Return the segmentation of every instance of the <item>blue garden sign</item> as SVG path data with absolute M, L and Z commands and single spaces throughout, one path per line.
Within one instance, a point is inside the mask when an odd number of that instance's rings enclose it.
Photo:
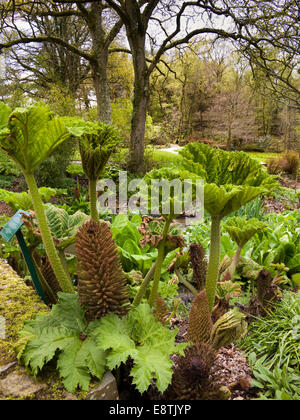
M 5 241 L 8 242 L 16 235 L 17 239 L 23 255 L 37 293 L 41 298 L 46 305 L 47 303 L 43 290 L 36 272 L 34 264 L 23 236 L 21 229 L 24 223 L 22 219 L 22 215 L 29 215 L 29 213 L 22 210 L 18 210 L 18 211 L 1 230 L 0 234 Z

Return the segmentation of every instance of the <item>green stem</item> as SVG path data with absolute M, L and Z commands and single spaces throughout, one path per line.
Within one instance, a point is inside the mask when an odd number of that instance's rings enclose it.
M 149 299 L 148 305 L 153 306 L 155 299 L 157 295 L 159 283 L 161 275 L 162 266 L 166 255 L 165 254 L 165 245 L 166 239 L 171 222 L 173 218 L 172 215 L 169 215 L 165 222 L 164 228 L 162 236 L 162 240 L 159 246 L 158 250 L 158 254 L 156 263 L 156 267 L 154 275 L 153 284 L 151 292 Z
M 134 306 L 138 306 L 141 302 L 151 281 L 153 277 L 156 267 L 156 261 L 155 261 L 143 280 L 143 281 L 133 301 L 132 305 Z
M 92 220 L 98 221 L 99 219 L 99 217 L 97 207 L 97 179 L 89 179 L 89 190 L 90 210 L 90 215 Z
M 61 287 L 63 292 L 74 293 L 73 286 L 64 269 L 61 262 L 56 250 L 46 217 L 44 211 L 43 205 L 37 186 L 35 179 L 33 174 L 24 174 L 31 196 L 34 209 L 38 222 L 43 243 L 52 268 Z
M 238 246 L 237 250 L 234 256 L 233 257 L 231 264 L 229 268 L 230 276 L 231 274 L 231 279 L 233 280 L 234 275 L 241 256 L 241 251 L 242 247 L 240 246 Z
M 70 283 L 72 284 L 72 281 L 68 270 L 68 266 L 66 258 L 63 250 L 59 249 L 61 250 L 57 250 L 58 254 L 59 257 L 65 272 L 68 278 Z
M 220 240 L 221 236 L 220 231 L 221 217 L 212 217 L 211 229 L 210 252 L 208 268 L 207 272 L 206 285 L 206 290 L 208 298 L 209 306 L 211 312 L 213 308 L 215 299 L 216 289 L 218 279 L 220 260 Z
M 181 283 L 183 283 L 187 289 L 188 289 L 192 292 L 194 296 L 196 296 L 198 295 L 198 291 L 197 290 L 189 281 L 185 279 L 178 269 L 177 270 L 176 268 L 175 273 Z

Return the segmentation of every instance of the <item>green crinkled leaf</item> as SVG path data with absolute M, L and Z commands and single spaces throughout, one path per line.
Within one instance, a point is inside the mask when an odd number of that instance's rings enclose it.
M 112 125 L 101 122 L 87 122 L 79 118 L 74 118 L 65 117 L 64 121 L 70 132 L 74 136 L 78 138 L 83 170 L 89 179 L 98 179 L 104 169 L 106 163 L 122 139 L 117 129 Z
M 35 331 L 33 327 L 29 325 L 28 326 L 28 321 L 25 321 L 23 329 L 19 332 L 19 338 L 17 342 L 15 343 L 14 348 L 19 363 L 21 359 L 27 345 L 28 341 L 34 338 L 35 336 Z
M 58 239 L 63 239 L 75 235 L 79 228 L 88 217 L 87 215 L 79 211 L 72 215 L 69 215 L 64 209 L 49 205 L 45 211 L 45 212 L 51 232 L 54 237 Z
M 109 314 L 101 319 L 99 328 L 95 332 L 97 335 L 97 341 L 101 349 L 106 350 L 111 350 L 107 356 L 107 364 L 110 370 L 123 363 L 125 363 L 129 356 L 136 352 L 134 341 L 130 338 L 130 334 L 128 330 L 127 318 L 120 318 L 115 314 Z
M 142 236 L 138 231 L 137 227 L 141 222 L 141 218 L 139 215 L 135 215 L 131 218 L 123 214 L 118 214 L 113 220 L 111 227 L 111 231 L 117 243 L 122 263 L 123 268 L 128 272 L 135 268 L 142 271 L 145 274 L 150 267 L 157 256 L 157 249 L 148 250 L 151 248 L 147 245 L 143 248 L 140 247 L 140 240 Z
M 207 212 L 212 216 L 216 216 L 222 218 L 234 212 L 249 202 L 262 194 L 267 190 L 261 187 L 244 186 L 228 185 L 217 186 L 216 184 L 205 184 L 204 189 L 204 206 Z
M 160 392 L 164 392 L 171 382 L 173 372 L 172 369 L 172 362 L 168 353 L 163 354 L 159 349 L 152 348 L 150 344 L 141 347 L 134 359 L 134 365 L 131 371 L 131 376 L 133 377 L 133 381 L 140 393 L 145 392 L 149 386 L 152 378 L 155 378 L 157 387 Z
M 277 184 L 275 178 L 266 172 L 260 163 L 250 157 L 244 152 L 229 152 L 219 149 L 214 148 L 204 144 L 200 144 L 195 142 L 187 145 L 180 153 L 184 158 L 184 167 L 190 171 L 199 175 L 209 184 L 215 184 L 219 186 L 228 184 L 233 185 L 246 185 L 256 187 L 262 186 L 268 189 L 274 188 Z
M 118 244 L 118 245 L 123 246 L 123 245 L 127 239 L 131 239 L 137 242 L 143 237 L 139 233 L 135 224 L 128 220 L 127 216 L 123 215 L 127 218 L 127 220 L 125 224 L 125 219 L 117 220 L 122 215 L 118 215 L 112 224 L 111 229 L 112 233 L 116 240 Z
M 121 232 L 123 228 L 127 226 L 129 222 L 128 216 L 125 216 L 127 215 L 120 213 L 122 214 L 118 214 L 114 219 L 111 225 L 111 228 L 114 235 L 115 233 L 115 235 Z
M 20 192 L 22 193 L 8 191 L 0 188 L 0 199 L 6 202 L 14 211 L 18 211 L 20 209 L 25 210 L 23 211 L 29 210 L 33 210 L 33 206 L 31 197 L 28 192 Z M 46 187 L 42 187 L 38 190 L 43 201 L 46 202 L 50 199 L 49 198 L 58 194 L 59 190 L 51 188 Z
M 124 250 L 130 254 L 135 255 L 141 255 L 142 253 L 141 248 L 137 245 L 136 241 L 135 243 L 132 239 L 127 239 L 124 243 L 122 247 Z
M 35 376 L 48 362 L 57 357 L 57 367 L 66 389 L 70 392 L 74 392 L 77 387 L 87 390 L 89 386 L 91 374 L 101 379 L 105 371 L 106 365 L 106 353 L 97 345 L 95 332 L 99 326 L 99 321 L 93 321 L 88 325 L 85 319 L 83 308 L 79 302 L 77 294 L 59 293 L 59 300 L 58 304 L 54 305 L 49 315 L 43 316 L 37 316 L 35 320 L 27 321 L 23 329 L 20 334 L 20 339 L 16 345 L 16 349 L 18 353 L 18 359 L 31 369 Z
M 100 351 L 94 340 L 88 337 L 85 342 L 82 350 L 86 355 L 85 361 L 91 374 L 97 378 L 101 379 L 104 374 L 106 370 L 106 352 Z
M 131 310 L 128 316 L 128 322 L 129 328 L 131 332 L 131 335 L 136 342 L 144 342 L 148 339 L 152 340 L 153 336 L 157 332 L 157 328 L 162 324 L 156 323 L 152 314 L 151 307 L 147 304 L 141 304 Z
M 229 234 L 232 240 L 236 242 L 238 246 L 243 247 L 254 235 L 267 227 L 267 224 L 258 220 L 254 218 L 247 220 L 247 217 L 234 217 L 227 219 L 223 226 L 223 227 Z
M 170 354 L 177 353 L 183 354 L 184 348 L 189 344 L 175 345 L 175 337 L 177 333 L 176 328 L 172 331 L 158 322 L 156 322 L 149 304 L 141 304 L 132 309 L 126 317 L 119 318 L 114 314 L 108 314 L 100 320 L 99 328 L 96 329 L 98 343 L 101 349 L 108 351 L 107 360 L 107 364 L 110 369 L 125 363 L 129 356 L 134 361 L 134 365 L 130 373 L 137 388 L 141 393 L 147 390 L 153 378 L 156 379 L 158 388 L 162 393 L 171 382 L 172 374 L 172 363 L 170 358 Z
M 11 113 L 11 108 L 2 102 L 0 102 L 0 146 L 1 144 L 1 136 L 4 135 L 4 131 L 2 135 L 2 130 L 4 130 L 6 134 L 6 132 L 8 119 Z
M 294 283 L 298 286 L 298 289 L 300 289 L 300 270 L 299 272 L 292 275 L 292 279 Z M 300 259 L 300 255 L 299 253 L 299 257 Z
M 17 193 L 0 189 L 0 200 L 6 201 L 5 202 L 16 212 L 20 209 L 24 210 L 24 211 L 33 209 L 33 205 L 32 202 L 30 195 L 26 192 Z
M 70 215 L 68 222 L 68 236 L 71 236 L 75 234 L 79 228 L 88 217 L 89 216 L 80 211 L 78 211 L 72 215 Z
M 78 356 L 80 352 L 82 346 L 78 338 L 75 343 L 59 355 L 57 366 L 65 388 L 70 392 L 74 392 L 78 386 L 86 392 L 89 388 L 90 380 L 90 376 L 88 368 L 87 368 L 85 359 L 81 360 Z
M 28 341 L 25 349 L 23 352 L 22 359 L 27 367 L 30 367 L 35 376 L 43 367 L 46 363 L 53 359 L 57 350 L 62 350 L 68 346 L 72 346 L 77 338 L 74 332 L 62 327 L 49 327 L 42 330 L 33 338 Z
M 87 326 L 87 322 L 85 318 L 83 306 L 79 302 L 77 294 L 72 294 L 68 293 L 58 292 L 59 303 L 53 306 L 51 311 L 50 316 L 55 322 L 59 323 L 69 329 L 77 331 L 79 333 L 85 330 Z
M 1 130 L 0 139 L 0 147 L 22 168 L 25 173 L 33 173 L 34 169 L 38 167 L 53 151 L 57 146 L 69 137 L 69 133 L 64 124 L 61 118 L 53 117 L 48 106 L 40 103 L 23 108 L 16 108 L 9 116 L 6 128 Z
M 47 203 L 50 199 L 50 198 L 55 196 L 58 195 L 62 195 L 64 192 L 64 190 L 60 189 L 53 188 L 47 187 L 42 187 L 40 188 L 39 189 L 39 193 L 43 201 Z
M 90 374 L 91 374 L 101 379 L 105 371 L 106 362 L 105 351 L 100 351 L 96 344 L 95 339 L 91 337 L 88 337 L 83 340 L 77 337 L 59 356 L 57 365 L 64 384 L 67 390 L 73 393 L 78 387 L 86 391 L 89 389 L 90 379 Z
M 167 215 L 172 214 L 175 216 L 181 214 L 185 209 L 185 205 L 190 205 L 192 201 L 196 199 L 202 185 L 202 180 L 200 176 L 187 170 L 181 169 L 163 167 L 159 169 L 155 169 L 149 172 L 145 175 L 144 180 L 148 186 L 148 190 L 143 191 L 144 198 L 152 212 L 157 212 L 157 214 Z
M 202 176 L 205 182 L 204 191 L 204 206 L 211 216 L 223 217 L 237 210 L 255 198 L 273 188 L 277 185 L 277 181 L 265 171 L 261 164 L 253 159 L 243 152 L 229 152 L 213 148 L 207 145 L 196 143 L 191 143 L 179 152 L 183 156 L 184 168 L 198 175 Z
M 64 209 L 55 207 L 51 205 L 45 211 L 45 212 L 48 222 L 52 235 L 56 238 L 63 238 L 67 236 L 68 224 L 68 214 Z

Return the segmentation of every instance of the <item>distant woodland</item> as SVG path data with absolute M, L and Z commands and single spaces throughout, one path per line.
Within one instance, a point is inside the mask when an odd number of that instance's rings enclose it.
M 300 137 L 299 102 L 299 4 L 295 1 L 270 2 L 253 0 L 227 1 L 126 1 L 56 1 L 50 2 L 42 1 L 9 1 L 0 3 L 1 25 L 0 45 L 2 69 L 0 87 L 0 98 L 13 107 L 40 100 L 47 102 L 53 111 L 61 115 L 79 115 L 89 119 L 111 122 L 119 128 L 130 150 L 132 163 L 142 168 L 145 145 L 151 143 L 158 145 L 174 143 L 184 144 L 190 141 L 203 141 L 216 144 L 230 150 L 274 151 L 299 150 Z

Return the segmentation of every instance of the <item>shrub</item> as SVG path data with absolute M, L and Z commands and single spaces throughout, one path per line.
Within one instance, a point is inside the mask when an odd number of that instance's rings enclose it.
M 298 172 L 300 165 L 300 157 L 298 152 L 289 150 L 291 151 L 287 151 L 284 155 L 285 160 L 286 159 L 287 164 L 285 170 L 288 174 L 294 175 L 296 176 Z
M 289 150 L 284 153 L 277 158 L 270 159 L 268 162 L 268 172 L 271 174 L 279 174 L 284 172 L 285 173 L 296 176 L 298 172 L 300 165 L 300 158 L 299 153 L 295 151 Z
M 17 166 L 12 160 L 7 158 L 7 157 L 1 150 L 0 153 L 0 175 L 7 176 L 19 176 L 21 173 L 20 169 Z
M 45 186 L 57 188 L 62 186 L 62 181 L 65 177 L 66 168 L 68 167 L 72 158 L 73 152 L 76 146 L 76 142 L 72 139 L 71 139 L 58 146 L 51 156 L 46 159 L 35 171 L 35 175 L 39 186 Z

